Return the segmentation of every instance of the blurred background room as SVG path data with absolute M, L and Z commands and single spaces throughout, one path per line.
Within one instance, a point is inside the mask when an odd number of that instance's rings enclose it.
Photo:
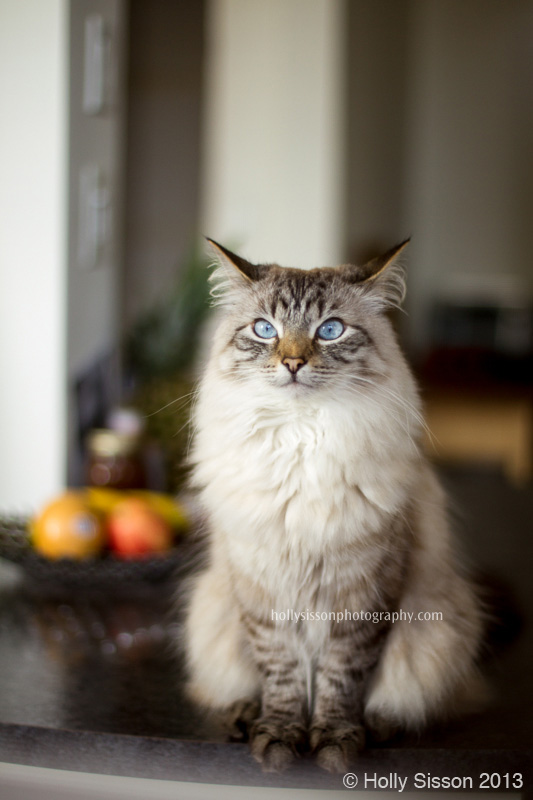
M 119 404 L 137 402 L 148 415 L 185 391 L 207 302 L 202 235 L 208 235 L 255 259 L 305 267 L 361 260 L 409 236 L 407 314 L 397 320 L 405 348 L 422 377 L 435 455 L 498 464 L 512 481 L 525 484 L 531 475 L 532 264 L 531 259 L 533 74 L 531 68 L 533 5 L 529 0 L 288 0 L 129 0 L 3 0 L 0 7 L 2 122 L 0 129 L 1 204 L 0 337 L 2 388 L 0 395 L 0 509 L 33 509 L 65 485 L 84 483 L 87 434 Z M 165 439 L 179 408 L 149 419 L 156 435 Z M 167 489 L 180 482 L 167 460 Z M 169 455 L 175 463 L 183 436 Z
M 183 482 L 181 459 L 189 441 L 187 422 L 208 320 L 208 269 L 203 236 L 209 236 L 252 260 L 307 268 L 366 260 L 408 237 L 406 312 L 395 319 L 403 346 L 419 378 L 428 421 L 427 447 L 450 493 L 452 511 L 472 562 L 495 579 L 515 632 L 532 601 L 530 575 L 533 508 L 533 0 L 0 0 L 0 515 L 29 515 L 67 487 L 86 484 L 95 428 L 141 433 L 149 487 L 179 493 Z M 492 746 L 499 746 L 521 717 L 525 693 L 530 697 L 531 639 L 521 639 L 500 671 L 502 698 L 491 727 L 480 721 L 471 741 L 492 729 Z M 147 731 L 155 736 L 165 731 L 166 701 L 160 700 L 160 716 Z

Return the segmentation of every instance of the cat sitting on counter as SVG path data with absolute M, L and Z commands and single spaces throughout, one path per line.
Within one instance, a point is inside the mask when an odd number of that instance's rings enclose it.
M 300 752 L 310 749 L 323 769 L 343 772 L 365 744 L 367 735 L 383 741 L 399 730 L 419 730 L 426 724 L 464 710 L 482 686 L 476 667 L 482 632 L 482 613 L 473 588 L 461 567 L 447 522 L 443 492 L 421 446 L 423 423 L 417 387 L 397 342 L 386 311 L 401 304 L 406 286 L 398 259 L 407 241 L 363 266 L 347 265 L 306 270 L 254 264 L 210 241 L 218 260 L 213 291 L 222 312 L 195 407 L 192 480 L 208 523 L 208 562 L 194 582 L 185 625 L 190 694 L 205 706 L 223 711 L 235 734 L 249 738 L 251 752 L 265 770 L 284 770 Z

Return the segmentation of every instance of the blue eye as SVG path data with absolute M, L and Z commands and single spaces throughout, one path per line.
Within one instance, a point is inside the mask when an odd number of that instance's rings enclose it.
M 273 338 L 277 336 L 277 332 L 273 325 L 266 320 L 260 319 L 255 322 L 253 329 L 256 335 L 264 339 L 269 339 Z
M 343 323 L 337 319 L 329 319 L 320 325 L 317 331 L 317 336 L 322 339 L 327 340 L 333 340 L 339 338 L 345 329 Z

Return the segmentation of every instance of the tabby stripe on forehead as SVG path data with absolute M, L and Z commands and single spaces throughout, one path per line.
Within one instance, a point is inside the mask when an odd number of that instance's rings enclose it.
M 303 275 L 293 279 L 289 282 L 288 286 L 292 300 L 292 305 L 295 310 L 300 310 L 301 306 L 307 287 L 308 280 L 306 275 Z
M 278 298 L 275 296 L 272 301 L 270 308 L 270 313 L 273 318 L 275 318 L 278 305 Z
M 310 310 L 315 306 L 316 308 L 317 296 L 315 295 L 310 298 L 307 294 L 302 299 L 301 314 L 304 319 L 308 320 L 314 316 L 313 312 Z

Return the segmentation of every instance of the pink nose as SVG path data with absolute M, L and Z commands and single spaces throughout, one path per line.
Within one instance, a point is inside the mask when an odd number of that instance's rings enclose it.
M 303 358 L 299 357 L 286 357 L 282 359 L 282 362 L 292 374 L 296 374 L 297 372 L 306 362 Z

